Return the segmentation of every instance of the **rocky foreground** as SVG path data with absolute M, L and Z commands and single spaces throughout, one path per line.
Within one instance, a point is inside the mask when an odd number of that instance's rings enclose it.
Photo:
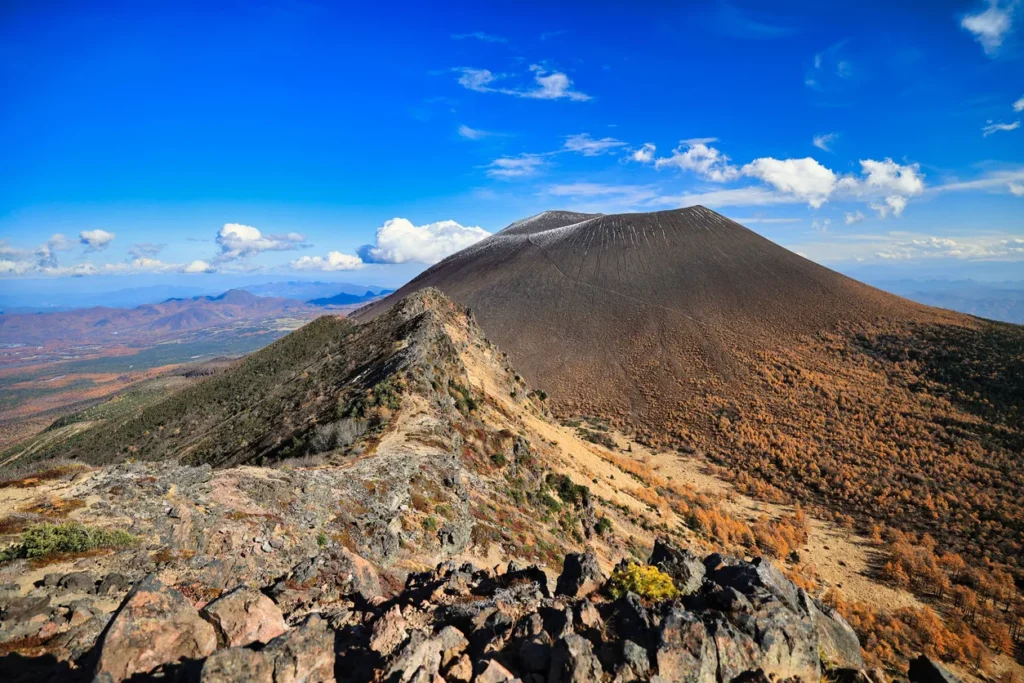
M 609 582 L 592 554 L 569 554 L 552 592 L 547 576 L 539 567 L 510 564 L 503 572 L 444 562 L 431 572 L 411 574 L 403 588 L 388 592 L 373 567 L 356 556 L 325 550 L 261 589 L 240 585 L 214 597 L 186 595 L 149 574 L 133 584 L 117 572 L 100 577 L 79 573 L 46 576 L 24 596 L 16 586 L 5 586 L 0 634 L 5 642 L 18 635 L 48 642 L 47 655 L 34 658 L 20 653 L 0 657 L 0 678 L 7 680 L 91 680 L 113 682 L 129 680 L 312 682 L 342 681 L 495 682 L 681 681 L 694 682 L 843 680 L 882 683 L 885 673 L 865 670 L 857 635 L 842 618 L 790 582 L 766 559 L 747 562 L 716 554 L 703 558 L 660 540 L 648 561 L 674 598 L 662 599 L 638 584 L 641 595 L 623 588 L 624 561 Z M 907 672 L 911 681 L 953 680 L 938 664 L 921 658 Z M 96 602 L 124 596 L 111 614 L 99 609 Z

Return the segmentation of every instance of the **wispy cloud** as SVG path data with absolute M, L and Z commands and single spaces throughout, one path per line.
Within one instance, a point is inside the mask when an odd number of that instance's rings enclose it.
M 1013 16 L 1018 0 L 1013 0 L 1004 3 L 999 0 L 988 0 L 987 6 L 983 11 L 973 14 L 966 14 L 961 18 L 960 26 L 972 34 L 982 47 L 986 55 L 993 58 L 998 54 L 1006 36 L 1012 30 Z
M 451 38 L 456 40 L 475 39 L 483 42 L 494 43 L 504 43 L 508 42 L 506 38 L 498 35 L 490 34 L 479 31 L 474 32 L 457 34 L 452 34 Z
M 628 159 L 640 163 L 653 163 L 655 159 L 656 147 L 653 143 L 645 143 L 640 148 L 632 150 L 628 156 Z
M 1013 103 L 1012 107 L 1015 112 L 1019 112 L 1024 111 L 1024 95 Z
M 763 14 L 756 15 L 751 12 L 720 1 L 713 16 L 713 26 L 718 33 L 734 38 L 753 40 L 766 40 L 786 38 L 797 32 L 796 28 L 775 21 L 773 17 Z
M 457 132 L 462 137 L 471 140 L 480 140 L 489 137 L 494 136 L 499 134 L 490 131 L 475 129 L 463 124 L 458 127 Z
M 542 99 L 546 100 L 565 99 L 576 101 L 586 101 L 592 98 L 588 95 L 575 89 L 572 81 L 564 72 L 552 71 L 543 66 L 535 64 L 529 67 L 535 86 L 514 88 L 497 86 L 496 82 L 509 78 L 502 74 L 495 74 L 489 70 L 463 67 L 454 70 L 459 73 L 458 83 L 464 88 L 478 92 L 503 94 L 528 99 Z
M 80 243 L 85 246 L 87 252 L 99 251 L 105 249 L 115 238 L 115 234 L 109 232 L 101 229 L 95 229 L 80 232 L 79 239 Z
M 838 138 L 838 133 L 825 133 L 823 134 L 814 135 L 812 141 L 814 146 L 826 152 L 832 152 L 831 144 Z
M 846 212 L 844 217 L 844 221 L 847 226 L 856 224 L 865 221 L 865 215 L 860 211 L 856 211 L 854 212 Z
M 503 157 L 496 159 L 487 166 L 486 174 L 492 178 L 505 180 L 535 175 L 544 164 L 544 160 L 541 155 L 531 154 L 526 154 L 515 157 Z
M 990 120 L 981 129 L 984 137 L 986 137 L 997 132 L 1010 131 L 1015 130 L 1020 127 L 1020 121 L 1018 120 L 1011 123 L 997 122 Z
M 581 134 L 567 136 L 563 148 L 567 151 L 576 152 L 586 156 L 598 156 L 612 152 L 620 148 L 627 146 L 627 143 L 611 137 L 606 137 L 599 139 L 595 139 L 585 132 Z

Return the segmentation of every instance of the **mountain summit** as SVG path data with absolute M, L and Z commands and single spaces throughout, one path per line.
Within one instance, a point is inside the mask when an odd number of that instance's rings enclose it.
M 560 401 L 596 410 L 644 414 L 659 405 L 673 405 L 687 384 L 746 376 L 744 352 L 776 346 L 801 334 L 820 332 L 838 324 L 888 317 L 919 318 L 926 309 L 855 281 L 790 252 L 716 212 L 697 205 L 691 208 L 651 213 L 593 215 L 554 211 L 519 221 L 491 237 L 435 265 L 395 293 L 357 313 L 359 320 L 371 319 L 413 291 L 434 286 L 473 310 L 486 333 L 508 352 L 524 376 Z

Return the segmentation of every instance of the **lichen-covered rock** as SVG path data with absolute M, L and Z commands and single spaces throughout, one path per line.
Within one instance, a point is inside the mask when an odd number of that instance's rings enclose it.
M 658 538 L 656 542 L 647 564 L 656 566 L 671 577 L 676 588 L 681 595 L 689 595 L 699 590 L 702 586 L 706 570 L 702 560 L 688 550 L 682 549 L 665 539 Z
M 593 683 L 606 680 L 606 676 L 590 642 L 579 634 L 568 634 L 560 640 L 553 653 L 548 676 L 548 681 L 552 683 Z
M 812 618 L 818 641 L 818 649 L 824 666 L 831 669 L 864 669 L 864 662 L 858 637 L 852 628 L 840 614 L 833 609 L 811 599 L 806 593 L 802 592 L 801 599 Z
M 285 632 L 287 628 L 282 612 L 276 604 L 262 593 L 250 587 L 242 586 L 222 595 L 204 607 L 200 614 L 216 628 L 222 646 L 231 647 L 247 645 L 254 642 L 266 643 Z
M 150 672 L 158 667 L 185 659 L 201 659 L 211 654 L 218 647 L 215 629 L 203 619 L 189 601 L 178 591 L 165 585 L 154 575 L 148 575 L 130 592 L 117 611 L 98 645 L 99 654 L 95 672 L 97 677 L 106 676 L 116 683 L 137 674 Z
M 272 640 L 260 651 L 239 647 L 220 650 L 208 658 L 202 666 L 201 683 L 333 683 L 335 658 L 334 649 L 334 633 L 323 619 L 316 615 L 312 615 L 296 627 Z
M 710 637 L 704 624 L 697 616 L 683 609 L 681 605 L 674 605 L 663 619 L 657 647 L 656 659 L 660 678 L 664 681 L 670 681 L 678 683 L 715 683 L 718 669 L 718 658 L 714 640 Z
M 578 554 L 574 553 L 566 556 L 563 564 L 563 568 L 556 585 L 556 595 L 578 598 L 584 597 L 600 589 L 604 584 L 606 580 L 596 557 L 593 553 Z

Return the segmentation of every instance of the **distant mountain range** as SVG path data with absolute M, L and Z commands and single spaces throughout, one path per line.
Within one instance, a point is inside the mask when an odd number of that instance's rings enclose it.
M 218 296 L 202 296 L 187 298 L 171 298 L 159 303 L 129 308 L 93 307 L 60 312 L 0 315 L 0 343 L 38 345 L 54 342 L 102 343 L 121 338 L 165 336 L 221 324 L 264 320 L 270 318 L 292 316 L 315 317 L 317 311 L 310 305 L 297 300 L 272 297 L 262 297 L 236 288 Z

